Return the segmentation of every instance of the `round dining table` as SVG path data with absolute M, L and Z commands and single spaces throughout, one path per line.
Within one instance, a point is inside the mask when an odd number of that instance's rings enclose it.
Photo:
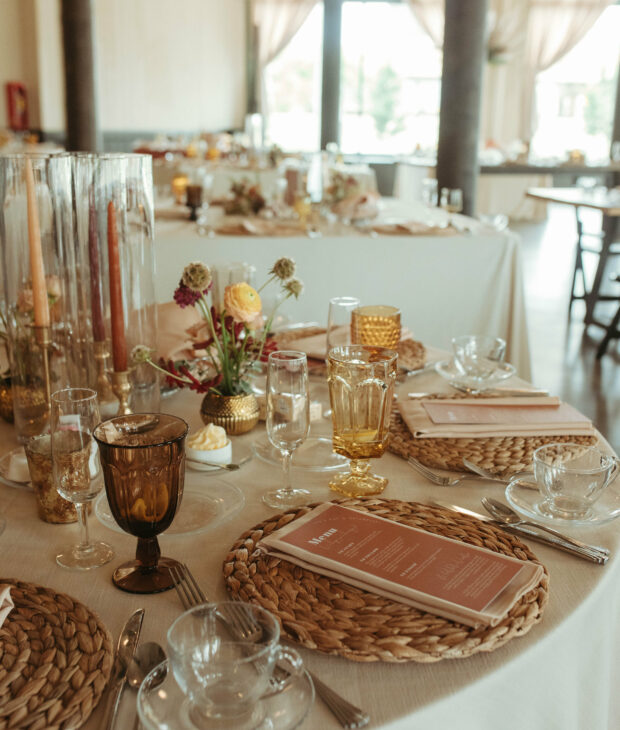
M 481 652 L 468 657 L 425 663 L 357 662 L 303 648 L 299 649 L 306 666 L 327 684 L 370 715 L 370 727 L 394 730 L 421 730 L 455 728 L 462 730 L 609 730 L 620 727 L 620 696 L 616 684 L 620 675 L 620 520 L 596 527 L 566 530 L 570 535 L 610 548 L 612 555 L 607 565 L 599 566 L 547 546 L 524 540 L 549 571 L 549 599 L 541 619 L 526 635 L 515 638 L 491 652 Z M 134 555 L 137 539 L 107 526 L 93 515 L 90 521 L 92 536 L 112 544 L 116 555 L 106 566 L 86 572 L 73 572 L 57 566 L 55 556 L 61 547 L 77 541 L 78 525 L 52 525 L 38 519 L 33 491 L 0 484 L 0 513 L 6 520 L 6 529 L 0 537 L 0 578 L 12 578 L 46 586 L 74 597 L 96 612 L 116 640 L 127 617 L 140 606 L 146 610 L 140 641 L 157 641 L 165 646 L 167 629 L 182 610 L 175 590 L 153 595 L 136 595 L 120 591 L 111 583 L 114 568 Z M 238 536 L 275 512 L 261 501 L 262 495 L 282 482 L 280 465 L 263 460 L 253 452 L 253 443 L 266 437 L 263 423 L 247 434 L 233 438 L 233 456 L 253 456 L 235 472 L 186 472 L 186 488 L 210 491 L 235 487 L 242 492 L 246 503 L 218 525 L 190 534 L 162 534 L 159 538 L 162 554 L 186 562 L 210 600 L 219 602 L 227 597 L 221 565 Z M 504 484 L 471 479 L 451 488 L 433 485 L 393 453 L 387 453 L 372 466 L 390 480 L 382 496 L 388 499 L 425 502 L 435 499 L 483 512 L 480 500 L 486 494 L 503 500 Z M 180 390 L 162 401 L 162 410 L 185 418 L 192 432 L 202 426 L 199 414 L 201 395 Z M 328 488 L 329 472 L 293 469 L 293 482 L 311 490 L 311 502 L 324 502 L 338 496 Z M 398 397 L 405 398 L 408 391 L 448 391 L 448 386 L 432 372 L 408 378 L 399 386 Z M 307 730 L 339 728 L 339 724 L 318 696 L 301 727 Z M 135 717 L 136 693 L 126 689 L 116 728 L 132 727 Z M 18 446 L 12 425 L 0 424 L 0 456 Z M 94 730 L 102 725 L 106 695 L 83 727 Z M 331 422 L 326 417 L 312 423 L 311 436 L 331 436 Z M 327 405 L 326 382 L 318 380 L 311 385 L 313 397 Z M 603 449 L 610 449 L 601 437 Z

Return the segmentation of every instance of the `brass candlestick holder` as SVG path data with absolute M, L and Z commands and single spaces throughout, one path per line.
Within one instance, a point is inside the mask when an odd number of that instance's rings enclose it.
M 44 383 L 46 402 L 49 410 L 51 400 L 51 381 L 50 358 L 50 353 L 53 345 L 50 326 L 38 326 L 36 325 L 32 327 L 37 345 L 41 350 L 42 355 Z
M 115 394 L 110 386 L 110 382 L 106 370 L 106 362 L 110 354 L 107 341 L 93 341 L 93 353 L 95 361 L 97 378 L 96 383 L 96 390 L 98 395 L 98 399 L 100 404 L 115 400 Z
M 111 386 L 112 390 L 118 399 L 119 401 L 119 406 L 118 415 L 129 415 L 133 413 L 129 405 L 129 395 L 130 397 L 132 387 L 129 378 L 129 370 L 124 371 L 110 371 Z

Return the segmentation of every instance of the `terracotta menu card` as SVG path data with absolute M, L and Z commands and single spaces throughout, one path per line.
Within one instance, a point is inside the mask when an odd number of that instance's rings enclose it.
M 331 503 L 324 503 L 299 519 L 274 532 L 259 542 L 257 547 L 272 555 L 392 599 L 470 626 L 496 625 L 524 593 L 534 588 L 542 578 L 543 570 L 539 564 L 523 561 L 370 514 Z

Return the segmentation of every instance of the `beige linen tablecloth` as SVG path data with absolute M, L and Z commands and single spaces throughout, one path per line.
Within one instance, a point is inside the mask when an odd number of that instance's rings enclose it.
M 612 548 L 613 557 L 605 568 L 531 542 L 532 549 L 550 570 L 550 599 L 543 618 L 524 638 L 515 639 L 493 653 L 429 664 L 359 664 L 337 657 L 328 657 L 305 649 L 300 652 L 308 666 L 329 684 L 370 713 L 373 727 L 394 730 L 425 730 L 457 727 L 462 730 L 611 730 L 620 727 L 620 696 L 615 685 L 620 674 L 620 558 L 619 521 L 599 528 L 574 530 L 572 534 Z M 85 574 L 65 571 L 56 565 L 53 557 L 61 547 L 78 539 L 78 525 L 49 525 L 37 519 L 32 493 L 0 485 L 0 513 L 7 518 L 7 528 L 0 538 L 0 577 L 13 577 L 49 586 L 72 595 L 97 611 L 116 639 L 124 620 L 139 606 L 147 608 L 141 640 L 165 642 L 165 630 L 181 612 L 175 592 L 142 597 L 120 592 L 112 586 L 111 575 L 116 565 L 134 556 L 136 539 L 112 531 L 91 519 L 93 538 L 109 540 L 117 552 L 111 564 Z M 282 482 L 279 469 L 255 458 L 237 472 L 224 477 L 204 476 L 205 490 L 214 478 L 239 486 L 248 501 L 240 514 L 213 531 L 191 537 L 161 536 L 162 553 L 187 561 L 208 595 L 214 599 L 226 598 L 220 567 L 232 542 L 246 529 L 275 512 L 261 503 L 261 494 Z M 424 480 L 401 459 L 388 453 L 372 466 L 390 479 L 384 497 L 423 501 L 436 498 L 481 511 L 480 498 L 487 493 L 501 499 L 504 487 L 472 480 L 453 488 L 439 488 Z M 162 403 L 164 410 L 185 416 L 193 429 L 199 427 L 199 395 L 183 391 Z M 313 500 L 324 501 L 335 495 L 327 489 L 328 474 L 293 471 L 293 480 L 311 489 Z M 318 699 L 303 730 L 334 730 L 340 726 Z M 434 373 L 410 379 L 400 390 L 401 396 L 413 388 L 426 391 L 442 385 Z M 16 445 L 12 427 L 0 424 L 0 454 Z M 131 727 L 133 693 L 126 694 L 120 728 Z M 245 446 L 264 433 L 261 426 L 239 440 Z M 91 730 L 100 727 L 102 714 L 99 708 L 85 727 Z M 313 423 L 312 433 L 331 432 L 327 420 L 319 427 Z

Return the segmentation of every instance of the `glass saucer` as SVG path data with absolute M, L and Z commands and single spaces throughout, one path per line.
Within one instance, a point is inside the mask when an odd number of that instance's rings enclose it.
M 213 727 L 222 730 L 225 726 L 216 722 L 197 726 L 190 719 L 188 709 L 189 702 L 180 689 L 166 660 L 147 675 L 139 690 L 137 704 L 139 717 L 146 730 L 197 730 L 208 730 Z M 261 699 L 259 703 L 264 711 L 264 718 L 255 730 L 292 730 L 300 725 L 306 717 L 314 701 L 314 687 L 308 674 L 304 671 L 299 676 L 292 678 L 283 691 L 271 696 Z
M 32 490 L 32 486 L 30 480 L 23 481 L 19 481 L 9 478 L 8 475 L 10 465 L 13 455 L 24 454 L 24 450 L 23 447 L 19 447 L 3 455 L 0 459 L 0 482 L 8 486 L 15 488 Z
M 606 488 L 599 499 L 593 505 L 588 516 L 577 519 L 568 519 L 552 516 L 546 511 L 542 495 L 537 491 L 518 486 L 518 484 L 509 484 L 505 492 L 506 498 L 511 507 L 521 515 L 526 518 L 552 525 L 560 525 L 566 527 L 580 527 L 597 526 L 611 521 L 620 516 L 620 495 L 610 487 Z
M 324 437 L 310 437 L 293 453 L 292 468 L 300 470 L 313 472 L 334 471 L 348 467 L 349 459 L 332 451 L 332 440 Z M 270 464 L 281 467 L 282 463 L 282 457 L 280 451 L 269 442 L 268 438 L 265 434 L 253 442 L 252 449 L 255 455 L 262 460 Z
M 233 485 L 223 481 L 211 479 L 206 482 L 198 475 L 190 474 L 186 471 L 183 497 L 180 506 L 170 527 L 163 533 L 167 536 L 192 535 L 200 534 L 212 530 L 232 517 L 242 509 L 246 500 L 240 489 Z M 125 534 L 123 530 L 119 527 L 111 513 L 105 492 L 103 492 L 95 502 L 95 514 L 102 524 L 112 530 Z
M 231 463 L 235 463 L 241 466 L 249 462 L 253 457 L 253 452 L 247 444 L 241 444 L 231 439 L 232 452 Z M 206 465 L 186 460 L 186 468 L 196 472 L 200 472 L 203 475 L 217 475 L 221 476 L 229 472 L 223 467 Z
M 508 363 L 499 363 L 496 371 L 490 376 L 483 379 L 464 375 L 458 371 L 453 360 L 444 360 L 436 363 L 435 368 L 436 372 L 449 382 L 454 385 L 473 389 L 482 393 L 485 390 L 493 387 L 499 383 L 515 374 L 516 368 L 512 365 Z

